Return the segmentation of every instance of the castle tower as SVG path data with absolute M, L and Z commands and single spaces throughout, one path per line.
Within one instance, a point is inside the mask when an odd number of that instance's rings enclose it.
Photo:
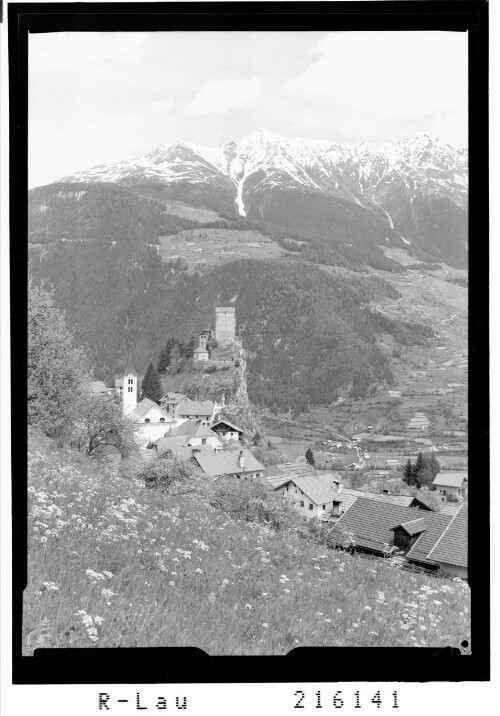
M 137 405 L 137 392 L 138 376 L 133 366 L 131 356 L 130 354 L 124 373 L 123 380 L 122 403 L 123 414 L 127 415 L 135 409 Z
M 219 345 L 230 344 L 235 343 L 235 332 L 236 328 L 235 309 L 234 307 L 216 307 L 215 310 L 216 314 L 215 337 Z

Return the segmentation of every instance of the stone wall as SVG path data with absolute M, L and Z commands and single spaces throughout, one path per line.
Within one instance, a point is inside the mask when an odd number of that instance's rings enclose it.
M 235 311 L 235 307 L 215 307 L 216 319 L 215 338 L 220 345 L 234 343 L 235 339 L 235 330 L 236 326 Z

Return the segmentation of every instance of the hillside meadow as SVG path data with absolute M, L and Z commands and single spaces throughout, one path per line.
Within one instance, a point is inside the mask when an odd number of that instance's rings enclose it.
M 234 654 L 285 654 L 296 646 L 448 646 L 470 637 L 470 593 L 466 583 L 402 570 L 392 561 L 371 559 L 327 549 L 301 535 L 301 527 L 274 530 L 269 523 L 255 521 L 248 515 L 223 511 L 224 500 L 216 507 L 206 490 L 191 491 L 189 484 L 175 497 L 147 487 L 132 474 L 126 478 L 81 455 L 67 451 L 36 451 L 29 452 L 28 585 L 24 593 L 23 646 L 25 655 L 40 647 L 83 647 L 196 646 L 213 655 Z

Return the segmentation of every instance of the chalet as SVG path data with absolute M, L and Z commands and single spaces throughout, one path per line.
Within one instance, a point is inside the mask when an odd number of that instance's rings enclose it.
M 428 505 L 412 495 L 391 495 L 383 493 L 375 493 L 365 492 L 348 488 L 344 488 L 341 486 L 337 497 L 334 501 L 331 515 L 324 515 L 323 521 L 337 521 L 354 503 L 358 497 L 364 498 L 399 506 L 404 507 L 427 511 L 432 511 Z
M 302 475 L 286 475 L 286 482 L 277 485 L 274 489 L 277 493 L 294 502 L 299 509 L 300 512 L 307 520 L 332 511 L 333 500 L 337 498 L 340 481 L 331 474 L 318 476 L 310 475 L 306 476 Z
M 434 479 L 433 484 L 437 493 L 443 501 L 449 501 L 456 502 L 464 499 L 465 490 L 467 485 L 467 473 L 459 471 L 448 471 L 444 472 L 438 473 Z
M 207 445 L 211 447 L 215 450 L 220 450 L 222 445 L 217 435 L 199 421 L 193 421 L 187 420 L 179 426 L 170 428 L 164 435 L 153 443 L 153 446 L 159 454 L 167 450 L 184 446 L 191 447 L 195 447 L 203 445 Z
M 434 571 L 440 568 L 449 571 L 455 570 L 458 575 L 467 578 L 467 521 L 463 517 L 456 522 L 455 528 L 451 530 L 451 522 L 457 520 L 460 512 L 454 516 L 430 511 L 421 512 L 417 517 L 414 509 L 362 497 L 358 497 L 350 508 L 340 519 L 337 524 L 347 531 L 352 533 L 357 550 L 381 556 L 385 556 L 396 550 L 402 551 L 407 561 L 417 566 Z M 453 549 L 452 538 L 457 541 L 457 548 Z M 450 536 L 446 537 L 446 532 L 450 530 Z
M 224 419 L 221 419 L 212 424 L 211 430 L 215 433 L 221 438 L 228 440 L 241 441 L 243 437 L 243 430 L 228 421 Z
M 233 476 L 244 480 L 262 478 L 264 467 L 253 455 L 249 450 L 221 451 L 223 452 L 214 451 L 206 448 L 198 450 L 195 448 L 193 451 L 193 457 L 205 474 L 214 478 L 222 476 Z

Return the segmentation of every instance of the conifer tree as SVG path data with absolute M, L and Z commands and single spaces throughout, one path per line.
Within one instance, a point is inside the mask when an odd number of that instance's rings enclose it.
M 314 467 L 315 465 L 315 460 L 313 452 L 311 448 L 309 447 L 306 452 L 305 454 L 306 460 L 310 465 Z
M 409 485 L 412 484 L 412 465 L 411 460 L 409 457 L 408 460 L 404 468 L 403 473 L 403 478 L 402 478 L 405 483 Z
M 441 470 L 441 466 L 434 453 L 434 451 L 431 455 L 429 462 L 429 466 L 433 476 L 434 479 Z
M 159 375 L 165 374 L 167 369 L 170 364 L 170 360 L 169 351 L 167 354 L 166 348 L 163 348 L 160 353 L 157 365 L 157 371 Z
M 151 361 L 142 382 L 141 389 L 141 399 L 147 397 L 158 404 L 162 396 L 162 390 L 160 378 L 152 362 Z

